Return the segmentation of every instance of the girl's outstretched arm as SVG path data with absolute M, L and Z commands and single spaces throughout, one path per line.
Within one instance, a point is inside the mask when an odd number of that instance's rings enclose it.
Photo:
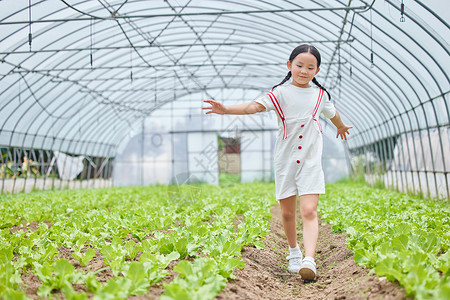
M 238 115 L 253 114 L 259 112 L 265 111 L 265 107 L 261 104 L 256 102 L 251 102 L 235 105 L 229 106 L 225 106 L 221 103 L 213 100 L 204 100 L 204 102 L 209 103 L 212 107 L 204 107 L 201 109 L 207 109 L 206 114 L 214 113 L 223 115 L 224 114 L 231 114 Z
M 336 138 L 338 138 L 340 136 L 342 140 L 347 140 L 347 138 L 346 134 L 350 134 L 348 130 L 352 128 L 353 128 L 353 126 L 349 126 L 344 124 L 342 120 L 338 111 L 336 109 L 336 113 L 334 117 L 330 119 L 333 124 L 337 127 L 337 133 Z

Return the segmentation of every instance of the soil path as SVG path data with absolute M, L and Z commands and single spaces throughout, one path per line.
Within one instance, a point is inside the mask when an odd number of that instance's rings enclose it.
M 302 281 L 299 275 L 288 273 L 287 266 L 288 245 L 286 240 L 281 221 L 281 213 L 279 205 L 275 205 L 272 209 L 271 233 L 267 237 L 265 250 L 258 250 L 250 246 L 243 247 L 242 256 L 247 266 L 241 270 L 237 269 L 233 273 L 238 277 L 234 280 L 230 280 L 224 290 L 215 299 L 224 300 L 249 299 L 384 299 L 405 299 L 405 290 L 398 283 L 380 279 L 374 274 L 370 274 L 368 269 L 356 265 L 351 252 L 345 245 L 346 233 L 332 233 L 331 225 L 319 223 L 319 236 L 316 259 L 318 274 L 317 281 L 306 283 Z M 298 224 L 300 229 L 302 224 Z

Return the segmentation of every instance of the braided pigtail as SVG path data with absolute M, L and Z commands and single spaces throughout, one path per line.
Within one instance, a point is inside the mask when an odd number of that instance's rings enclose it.
M 329 92 L 320 84 L 318 82 L 316 78 L 314 77 L 312 80 L 313 83 L 321 89 L 325 91 L 328 95 L 330 102 L 331 100 L 331 96 Z
M 291 71 L 289 71 L 285 78 L 278 84 L 272 87 L 272 91 L 273 90 L 278 86 L 283 84 L 290 79 L 292 75 Z

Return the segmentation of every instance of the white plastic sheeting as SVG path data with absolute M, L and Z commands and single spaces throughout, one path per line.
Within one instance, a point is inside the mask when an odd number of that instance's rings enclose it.
M 273 167 L 273 151 L 275 139 L 275 133 L 270 131 L 267 132 L 256 131 L 252 132 L 243 132 L 241 135 L 241 182 L 266 181 L 274 180 Z
M 393 170 L 406 171 L 433 171 L 444 172 L 444 170 L 450 170 L 450 129 L 443 128 L 440 133 L 436 130 L 432 130 L 430 133 L 426 132 L 414 135 L 410 134 L 401 136 L 397 141 L 394 152 Z
M 219 182 L 218 148 L 218 137 L 216 133 L 208 133 L 194 132 L 192 133 L 188 133 L 187 137 L 188 145 L 187 152 L 188 150 L 188 169 L 190 176 L 187 182 L 204 182 L 212 184 L 218 184 Z
M 83 171 L 84 167 L 83 160 L 86 158 L 83 156 L 70 156 L 58 151 L 54 151 L 55 156 L 59 175 L 61 179 L 66 180 L 73 180 Z

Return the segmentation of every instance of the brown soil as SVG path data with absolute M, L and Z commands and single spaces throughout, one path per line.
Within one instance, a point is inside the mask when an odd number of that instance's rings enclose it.
M 246 265 L 245 269 L 233 271 L 237 278 L 228 282 L 226 288 L 215 298 L 222 300 L 255 299 L 362 299 L 405 299 L 405 290 L 398 283 L 380 279 L 374 274 L 370 274 L 368 269 L 356 265 L 351 251 L 346 247 L 346 233 L 332 233 L 331 225 L 319 223 L 319 239 L 317 245 L 317 254 L 315 258 L 317 265 L 317 279 L 313 282 L 304 282 L 299 275 L 287 272 L 287 262 L 285 258 L 288 254 L 288 247 L 281 221 L 281 212 L 278 204 L 272 208 L 271 232 L 265 242 L 266 247 L 262 251 L 250 246 L 244 247 L 242 255 Z
M 275 205 L 272 209 L 271 231 L 265 241 L 265 249 L 259 250 L 251 246 L 244 246 L 242 253 L 242 257 L 246 265 L 245 269 L 233 271 L 237 278 L 229 281 L 224 289 L 215 299 L 220 300 L 259 299 L 275 299 L 279 300 L 296 299 L 405 299 L 405 290 L 398 283 L 380 279 L 374 274 L 369 274 L 369 270 L 355 264 L 351 251 L 346 247 L 346 233 L 332 233 L 331 225 L 319 223 L 319 236 L 316 259 L 318 274 L 316 281 L 312 282 L 304 282 L 298 274 L 292 274 L 287 271 L 287 263 L 288 247 L 281 221 L 281 213 L 279 205 Z M 64 247 L 58 247 L 59 253 L 56 258 L 64 258 L 71 262 L 78 271 L 98 270 L 105 267 L 101 253 L 96 249 L 96 257 L 85 267 L 81 266 L 77 260 L 72 257 L 72 250 Z M 177 262 L 172 262 L 168 268 L 171 275 L 151 287 L 146 295 L 133 296 L 129 299 L 158 299 L 163 291 L 163 283 L 171 282 L 177 273 L 172 270 Z M 40 298 L 35 294 L 42 282 L 30 271 L 22 275 L 22 279 L 27 286 L 26 292 L 28 297 L 35 299 Z M 105 282 L 114 276 L 111 271 L 107 268 L 97 274 L 97 280 Z M 83 285 L 74 285 L 75 291 L 80 292 L 87 291 Z M 65 298 L 61 291 L 55 291 L 60 298 Z M 81 252 L 85 252 L 90 245 L 87 245 Z M 14 228 L 14 232 L 22 228 Z

